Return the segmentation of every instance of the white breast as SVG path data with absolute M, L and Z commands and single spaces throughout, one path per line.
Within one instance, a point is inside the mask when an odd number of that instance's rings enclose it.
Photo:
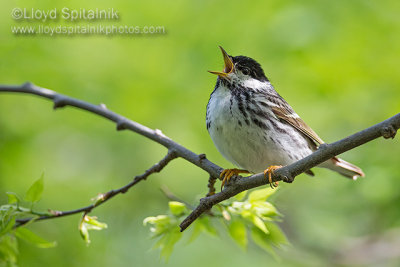
M 262 171 L 271 165 L 284 165 L 296 161 L 289 158 L 287 153 L 283 150 L 283 146 L 290 149 L 293 146 L 292 137 L 280 134 L 274 131 L 272 125 L 265 120 L 268 125 L 268 129 L 262 129 L 252 122 L 253 118 L 247 117 L 248 125 L 243 114 L 239 109 L 237 100 L 233 97 L 231 99 L 231 91 L 222 85 L 214 91 L 209 101 L 207 115 L 210 122 L 208 131 L 215 145 L 219 151 L 225 158 L 241 168 L 257 173 Z M 288 130 L 292 130 L 290 126 L 284 125 L 279 126 Z M 272 139 L 271 136 L 275 136 L 275 140 Z M 271 116 L 275 116 L 270 112 Z
M 265 152 L 265 140 L 263 139 L 263 135 L 259 130 L 248 126 L 244 120 L 242 120 L 240 125 L 237 118 L 243 117 L 238 108 L 237 101 L 233 98 L 231 101 L 231 95 L 228 88 L 220 86 L 213 94 L 210 100 L 208 108 L 209 110 L 209 118 L 211 122 L 209 130 L 210 135 L 219 152 L 227 159 L 239 167 L 255 172 L 261 171 L 261 169 L 265 167 L 265 163 L 267 156 Z M 271 143 L 267 146 L 271 147 Z

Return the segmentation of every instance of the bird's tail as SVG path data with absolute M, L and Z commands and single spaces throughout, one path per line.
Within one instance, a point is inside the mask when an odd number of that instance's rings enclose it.
M 323 165 L 320 167 L 324 167 L 333 170 L 346 177 L 355 180 L 359 177 L 364 177 L 365 175 L 362 170 L 358 167 L 337 157 L 335 157 L 320 165 Z

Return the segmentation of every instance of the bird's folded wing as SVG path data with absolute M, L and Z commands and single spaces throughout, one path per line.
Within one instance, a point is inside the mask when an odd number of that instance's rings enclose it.
M 281 103 L 285 105 L 279 105 L 271 107 L 273 112 L 278 118 L 283 120 L 295 128 L 303 134 L 312 140 L 317 146 L 318 147 L 319 145 L 324 143 L 322 139 L 301 119 L 287 103 Z

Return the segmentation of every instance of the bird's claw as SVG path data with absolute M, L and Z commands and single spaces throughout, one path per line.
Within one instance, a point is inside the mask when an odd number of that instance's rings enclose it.
M 220 177 L 221 181 L 222 180 L 221 186 L 221 190 L 222 190 L 225 184 L 229 182 L 232 177 L 237 175 L 241 173 L 250 173 L 246 170 L 236 169 L 225 169 L 221 172 Z
M 277 169 L 278 169 L 282 167 L 281 165 L 271 165 L 273 166 L 269 166 L 265 171 L 264 169 L 264 176 L 266 179 L 268 175 L 268 180 L 271 188 L 273 189 L 277 187 L 278 187 L 278 182 L 273 182 L 272 179 L 272 173 Z

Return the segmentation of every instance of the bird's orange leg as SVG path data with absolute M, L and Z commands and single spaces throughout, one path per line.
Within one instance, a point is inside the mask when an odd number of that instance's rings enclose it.
M 264 170 L 264 175 L 266 179 L 268 174 L 268 180 L 271 188 L 273 189 L 277 187 L 278 186 L 278 182 L 273 182 L 272 179 L 272 173 L 277 169 L 281 168 L 283 166 L 279 165 L 273 165 Z
M 220 175 L 220 179 L 222 179 L 221 190 L 222 190 L 225 184 L 235 175 L 237 175 L 241 173 L 250 173 L 250 172 L 246 170 L 236 169 L 224 169 L 221 173 Z

